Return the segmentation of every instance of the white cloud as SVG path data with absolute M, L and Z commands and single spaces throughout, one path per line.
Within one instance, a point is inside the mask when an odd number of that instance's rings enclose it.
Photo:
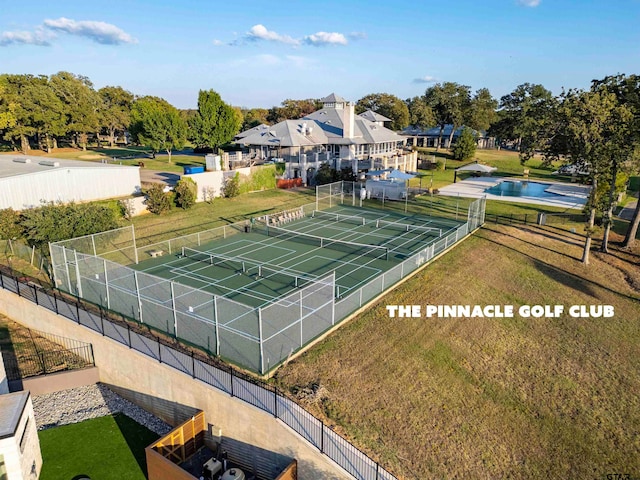
M 523 6 L 530 7 L 537 7 L 541 2 L 541 0 L 518 0 L 518 4 Z
M 435 77 L 427 75 L 427 76 L 413 79 L 413 83 L 418 83 L 423 84 L 434 83 L 438 80 Z
M 250 41 L 258 41 L 263 40 L 294 45 L 297 45 L 301 42 L 287 35 L 281 35 L 273 31 L 268 30 L 264 25 L 258 24 L 254 25 L 246 35 L 246 39 Z
M 218 39 L 214 39 L 213 42 L 212 42 L 214 46 L 220 46 L 224 45 L 224 41 L 223 43 L 222 41 Z
M 44 26 L 52 30 L 88 38 L 98 43 L 108 45 L 114 45 L 126 43 L 137 43 L 136 39 L 116 26 L 105 22 L 97 21 L 77 21 L 63 17 L 56 19 L 45 19 Z
M 333 45 L 347 45 L 348 43 L 347 39 L 344 34 L 339 33 L 335 32 L 322 32 L 322 31 L 305 37 L 304 39 L 305 43 L 316 46 Z
M 50 40 L 56 36 L 50 32 L 46 32 L 41 29 L 38 29 L 34 32 L 25 31 L 7 32 L 3 32 L 0 36 L 0 46 L 4 46 L 24 44 L 42 46 L 51 46 Z

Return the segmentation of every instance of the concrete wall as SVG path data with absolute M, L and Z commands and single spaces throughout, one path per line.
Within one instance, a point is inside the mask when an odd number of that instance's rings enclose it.
M 198 196 L 196 201 L 200 202 L 208 199 L 204 197 L 212 195 L 219 198 L 222 194 L 222 189 L 224 185 L 225 174 L 227 176 L 234 175 L 237 171 L 240 175 L 251 176 L 251 167 L 246 167 L 244 168 L 240 168 L 230 171 L 211 171 L 200 173 L 184 175 L 182 177 L 191 178 L 197 185 Z
M 0 395 L 3 394 L 9 393 L 9 389 L 8 382 L 6 375 L 3 359 L 1 351 L 0 353 Z
M 99 371 L 97 367 L 83 368 L 85 369 L 67 371 L 27 378 L 19 381 L 12 382 L 12 391 L 23 390 L 30 391 L 32 395 L 40 395 L 83 386 L 96 384 L 99 380 Z
M 273 451 L 274 462 L 281 462 L 280 457 L 296 458 L 298 462 L 298 477 L 302 480 L 314 480 L 351 478 L 348 474 L 280 421 L 262 411 L 190 377 L 116 342 L 36 305 L 5 290 L 0 290 L 0 312 L 28 327 L 72 338 L 93 344 L 95 361 L 100 371 L 100 381 L 118 387 L 118 393 L 129 392 L 129 396 L 146 402 L 145 407 L 173 426 L 185 421 L 185 413 L 196 408 L 204 411 L 209 422 L 221 429 L 226 441 L 255 447 L 256 454 L 268 455 Z

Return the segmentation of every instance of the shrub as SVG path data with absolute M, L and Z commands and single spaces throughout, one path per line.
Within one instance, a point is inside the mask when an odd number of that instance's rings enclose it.
M 16 239 L 22 236 L 22 228 L 20 225 L 20 214 L 11 208 L 6 209 L 0 210 L 0 240 L 11 240 Z
M 477 140 L 475 135 L 471 129 L 465 127 L 460 136 L 453 147 L 453 158 L 456 160 L 467 160 L 473 157 L 475 154 L 477 146 Z
M 171 210 L 171 202 L 169 196 L 164 191 L 164 185 L 155 183 L 146 191 L 146 197 L 147 209 L 152 213 L 159 215 Z
M 175 202 L 177 206 L 183 209 L 189 209 L 196 203 L 197 197 L 197 184 L 190 178 L 183 178 L 177 182 L 175 189 Z
M 223 189 L 223 193 L 224 197 L 229 198 L 234 198 L 240 194 L 240 186 L 239 188 L 240 178 L 239 173 L 237 171 L 233 177 L 228 177 L 225 182 Z

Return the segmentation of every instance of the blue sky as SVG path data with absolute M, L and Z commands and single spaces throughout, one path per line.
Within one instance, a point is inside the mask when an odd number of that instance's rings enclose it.
M 461 0 L 449 2 L 427 0 L 401 1 L 312 0 L 150 1 L 125 1 L 95 2 L 30 0 L 25 2 L 5 2 L 0 13 L 0 73 L 50 74 L 63 70 L 88 76 L 97 88 L 107 85 L 119 85 L 136 94 L 161 96 L 180 108 L 195 108 L 199 89 L 215 89 L 228 104 L 249 107 L 270 107 L 287 98 L 318 98 L 334 92 L 354 101 L 369 93 L 384 92 L 403 98 L 419 95 L 433 82 L 452 81 L 478 88 L 487 87 L 497 99 L 523 82 L 540 83 L 557 94 L 564 88 L 588 88 L 590 80 L 618 73 L 640 73 L 640 28 L 640 0 Z

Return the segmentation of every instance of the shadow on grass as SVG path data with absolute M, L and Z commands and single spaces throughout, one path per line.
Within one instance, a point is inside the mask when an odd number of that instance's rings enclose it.
M 640 300 L 639 297 L 626 294 L 595 281 L 588 279 L 576 274 L 567 271 L 508 245 L 493 239 L 488 238 L 480 231 L 475 235 L 479 238 L 503 247 L 519 254 L 531 260 L 537 269 L 549 277 L 577 291 L 585 293 L 590 296 L 596 297 L 594 287 L 602 289 L 621 297 L 636 301 Z M 529 242 L 524 242 L 536 247 L 566 256 L 575 260 L 575 258 L 561 253 L 554 250 L 539 246 Z M 494 230 L 491 231 L 500 235 L 511 236 Z
M 146 461 L 145 448 L 159 438 L 159 436 L 123 414 L 119 413 L 114 415 L 114 419 L 131 452 L 142 471 L 147 475 L 147 466 Z

